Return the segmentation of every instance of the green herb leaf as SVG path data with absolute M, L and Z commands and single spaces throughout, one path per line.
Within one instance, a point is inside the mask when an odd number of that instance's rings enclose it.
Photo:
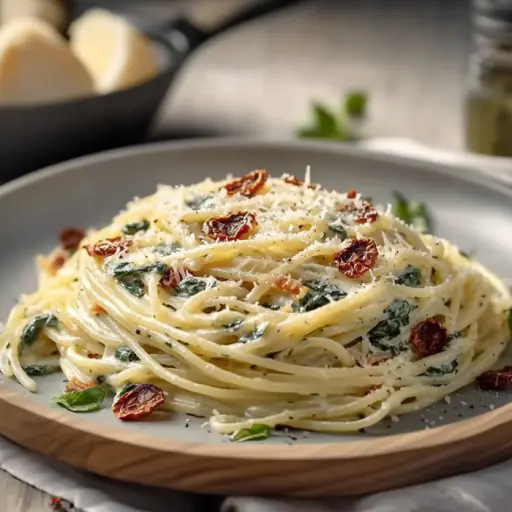
M 199 293 L 212 286 L 204 280 L 198 278 L 192 277 L 187 277 L 181 281 L 174 289 L 175 294 L 180 297 L 190 297 Z
M 186 205 L 193 210 L 197 211 L 203 208 L 207 209 L 209 205 L 210 202 L 214 199 L 214 195 L 207 195 L 205 196 L 199 196 L 190 200 L 186 201 Z
M 239 319 L 238 319 L 231 322 L 222 326 L 224 328 L 230 332 L 234 332 L 239 330 L 241 325 L 243 322 L 243 320 Z
M 409 315 L 417 307 L 407 301 L 402 299 L 395 299 L 384 311 L 386 318 L 382 320 L 374 327 L 369 331 L 368 335 L 370 343 L 376 348 L 383 351 L 390 351 L 395 354 L 405 349 L 405 346 L 387 343 L 401 334 L 402 328 L 407 326 L 410 321 Z
M 264 333 L 268 325 L 268 322 L 264 322 L 256 327 L 253 331 L 248 334 L 241 336 L 238 340 L 239 343 L 246 343 L 258 340 Z
M 241 429 L 234 434 L 231 438 L 233 442 L 244 442 L 249 441 L 264 440 L 268 438 L 271 433 L 271 429 L 268 425 L 262 424 L 254 424 L 248 428 Z
M 133 235 L 138 232 L 141 231 L 146 231 L 150 226 L 150 222 L 146 219 L 144 219 L 144 220 L 136 222 L 129 223 L 127 224 L 122 228 L 122 232 L 127 235 Z
M 123 362 L 133 362 L 138 361 L 140 360 L 138 356 L 132 350 L 127 348 L 121 347 L 122 348 L 117 348 L 115 352 L 115 358 Z
M 409 201 L 399 193 L 395 191 L 394 196 L 394 212 L 397 217 L 414 228 L 421 233 L 426 233 L 431 231 L 430 218 L 426 204 L 415 201 Z
M 154 247 L 153 250 L 155 252 L 165 256 L 168 256 L 180 250 L 181 249 L 181 245 L 177 243 L 172 243 L 170 244 L 159 244 Z
M 457 370 L 459 364 L 457 358 L 449 364 L 444 364 L 438 367 L 428 367 L 425 372 L 420 375 L 431 376 L 440 376 L 453 373 Z
M 301 313 L 315 310 L 328 304 L 334 301 L 338 301 L 344 298 L 347 294 L 342 289 L 335 285 L 330 283 L 326 280 L 321 280 L 321 279 L 303 283 L 311 289 L 302 297 L 294 308 Z
M 137 387 L 137 384 L 129 383 L 125 384 L 124 384 L 122 388 L 119 390 L 115 396 L 114 401 L 117 401 L 121 396 L 134 389 Z
M 58 324 L 58 320 L 54 314 L 44 314 L 33 318 L 26 324 L 22 332 L 20 340 L 19 351 L 20 355 L 24 348 L 32 346 L 45 328 L 50 327 L 56 328 Z
M 38 364 L 31 365 L 25 366 L 23 368 L 26 374 L 31 377 L 36 376 L 42 376 L 51 374 L 56 373 L 60 371 L 60 365 Z
M 403 285 L 411 287 L 417 287 L 420 285 L 422 276 L 421 272 L 418 268 L 411 265 L 407 265 L 407 267 L 402 272 L 398 274 L 396 284 Z
M 312 104 L 313 121 L 312 125 L 306 128 L 300 129 L 298 132 L 299 137 L 306 138 L 314 138 L 335 139 L 344 140 L 346 136 L 341 120 L 338 120 L 335 115 L 324 106 L 317 103 Z
M 348 235 L 346 230 L 344 226 L 342 225 L 340 220 L 338 220 L 333 223 L 329 225 L 329 229 L 335 233 L 341 240 L 345 240 L 346 239 Z
M 119 281 L 120 285 L 124 287 L 130 293 L 138 298 L 142 298 L 145 294 L 145 289 L 144 282 L 140 279 L 128 280 L 124 280 L 120 279 Z
M 464 258 L 471 259 L 471 255 L 467 252 L 465 251 L 459 250 L 460 255 L 464 257 Z
M 366 116 L 367 98 L 367 93 L 363 91 L 352 91 L 347 94 L 345 99 L 344 106 L 344 110 L 349 117 L 354 118 L 363 118 Z
M 78 392 L 71 392 L 60 395 L 53 398 L 54 403 L 72 412 L 81 413 L 99 410 L 106 395 L 105 391 L 102 387 L 96 386 L 94 387 L 90 387 Z
M 112 268 L 112 275 L 117 278 L 133 277 L 137 277 L 145 273 L 155 272 L 160 273 L 164 273 L 168 270 L 168 266 L 163 263 L 159 262 L 147 264 L 138 265 L 130 262 L 123 262 Z

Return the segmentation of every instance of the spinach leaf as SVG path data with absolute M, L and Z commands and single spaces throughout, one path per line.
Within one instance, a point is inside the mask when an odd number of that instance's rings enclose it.
M 239 319 L 237 319 L 227 324 L 223 324 L 225 325 L 221 326 L 230 332 L 234 332 L 239 330 L 241 325 L 243 322 L 243 320 Z
M 180 297 L 190 297 L 199 293 L 213 286 L 204 280 L 198 278 L 192 277 L 187 277 L 181 281 L 174 289 L 175 294 Z
M 342 241 L 346 239 L 348 235 L 346 230 L 339 220 L 338 220 L 333 223 L 329 225 L 329 229 L 337 235 Z
M 180 250 L 181 248 L 180 244 L 176 243 L 173 243 L 169 244 L 159 244 L 155 246 L 154 245 L 153 251 L 162 255 L 167 256 L 168 256 Z
M 145 289 L 144 282 L 140 279 L 127 280 L 119 279 L 120 285 L 124 287 L 130 293 L 138 298 L 142 298 L 145 294 Z
M 231 438 L 232 441 L 237 442 L 242 442 L 260 440 L 264 440 L 268 438 L 271 433 L 271 429 L 268 425 L 262 424 L 254 424 L 250 427 L 241 429 L 234 434 Z
M 163 263 L 159 262 L 147 264 L 142 264 L 140 265 L 129 262 L 123 262 L 118 264 L 112 268 L 112 275 L 117 278 L 133 277 L 137 277 L 142 274 L 152 272 L 163 273 L 168 270 L 168 266 Z
M 398 275 L 396 280 L 396 284 L 403 285 L 411 287 L 418 287 L 421 282 L 421 276 L 422 278 L 421 272 L 418 268 L 411 265 L 407 265 L 407 267 L 400 273 Z
M 58 320 L 54 314 L 45 314 L 44 315 L 40 315 L 33 318 L 26 324 L 22 332 L 20 340 L 19 351 L 20 355 L 24 348 L 32 346 L 45 328 L 50 327 L 56 328 L 58 324 Z
M 105 391 L 102 387 L 94 386 L 95 387 L 90 387 L 78 392 L 71 392 L 60 395 L 53 398 L 54 403 L 72 412 L 81 413 L 99 410 L 106 395 Z
M 193 210 L 197 211 L 203 208 L 208 208 L 210 201 L 215 198 L 214 197 L 213 195 L 208 195 L 204 196 L 199 196 L 187 201 L 186 200 L 186 205 Z
M 315 138 L 338 139 L 343 140 L 346 138 L 345 129 L 341 120 L 338 120 L 336 115 L 323 105 L 313 102 L 312 107 L 313 123 L 308 127 L 300 129 L 298 133 L 299 136 L 305 138 Z
M 60 365 L 36 364 L 32 365 L 24 366 L 23 368 L 26 374 L 31 377 L 36 376 L 42 376 L 51 374 L 56 373 L 60 371 Z
M 440 376 L 453 373 L 457 370 L 459 364 L 457 358 L 449 364 L 444 364 L 438 367 L 428 367 L 425 372 L 420 375 L 425 376 Z
M 364 118 L 366 115 L 367 100 L 367 96 L 366 92 L 362 91 L 352 91 L 347 94 L 344 104 L 344 109 L 347 115 L 352 118 Z
M 399 193 L 395 191 L 394 196 L 394 212 L 397 217 L 405 222 L 421 233 L 426 233 L 431 231 L 431 225 L 430 218 L 426 204 L 415 201 L 409 201 Z
M 347 294 L 337 286 L 325 280 L 320 279 L 307 282 L 304 283 L 310 290 L 302 297 L 294 308 L 297 311 L 301 313 L 315 310 L 332 302 L 333 301 L 338 301 L 344 298 Z
M 115 352 L 115 358 L 123 362 L 133 362 L 138 361 L 140 360 L 138 356 L 131 350 L 127 348 L 121 347 L 122 348 L 117 348 Z
M 141 220 L 143 221 L 138 221 L 126 224 L 122 229 L 122 232 L 127 235 L 133 235 L 138 232 L 141 231 L 146 231 L 150 226 L 150 222 L 146 219 Z
M 410 323 L 409 314 L 417 307 L 402 299 L 395 299 L 384 311 L 386 318 L 382 320 L 374 327 L 369 331 L 368 335 L 370 343 L 376 348 L 383 351 L 390 351 L 395 354 L 405 349 L 405 346 L 397 346 L 394 344 L 386 343 L 400 335 L 402 328 L 407 326 Z
M 264 322 L 256 327 L 253 331 L 248 334 L 241 336 L 238 340 L 239 343 L 245 343 L 255 341 L 259 339 L 264 333 L 268 325 L 268 322 Z

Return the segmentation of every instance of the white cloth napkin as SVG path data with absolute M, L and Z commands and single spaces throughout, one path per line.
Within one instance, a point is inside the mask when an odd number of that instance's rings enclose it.
M 505 512 L 511 509 L 508 496 L 512 495 L 512 460 L 487 469 L 430 483 L 358 498 L 345 498 L 313 501 L 246 497 L 227 497 L 222 506 L 222 512 Z M 85 512 L 200 512 L 211 509 L 211 502 L 205 497 L 170 491 L 120 483 L 76 470 L 24 449 L 0 437 L 0 468 L 17 478 L 51 495 L 60 497 L 74 504 L 76 508 Z M 406 139 L 374 139 L 360 144 L 369 150 L 435 162 L 447 165 L 463 166 L 476 172 L 482 173 L 512 187 L 512 159 L 499 159 L 433 150 Z

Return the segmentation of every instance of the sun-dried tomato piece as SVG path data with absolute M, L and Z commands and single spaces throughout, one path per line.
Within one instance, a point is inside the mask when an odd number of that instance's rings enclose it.
M 87 355 L 88 358 L 91 359 L 99 359 L 101 356 L 98 354 L 89 352 Z
M 298 186 L 305 186 L 305 181 L 301 180 L 294 176 L 285 176 L 284 178 L 284 182 L 291 185 Z M 322 187 L 318 184 L 309 184 L 308 183 L 307 188 L 314 190 L 318 190 Z
M 96 303 L 90 307 L 90 312 L 97 315 L 100 314 L 106 313 L 106 310 L 98 304 Z
M 175 288 L 181 281 L 185 277 L 192 276 L 193 274 L 189 269 L 185 267 L 184 270 L 184 275 L 181 275 L 178 271 L 173 268 L 169 268 L 162 277 L 158 283 L 161 288 L 168 289 Z
M 376 366 L 392 358 L 388 357 L 390 356 L 378 355 L 371 355 L 366 358 L 366 364 L 374 366 Z
M 379 215 L 372 204 L 368 201 L 362 200 L 360 205 L 356 205 L 356 202 L 353 201 L 344 206 L 340 210 L 341 212 L 346 213 L 352 216 L 355 223 L 358 224 L 372 223 L 379 219 Z
M 256 219 L 254 214 L 247 212 L 238 212 L 224 217 L 210 218 L 204 223 L 203 230 L 211 239 L 222 241 L 232 241 L 240 239 L 252 231 L 252 230 L 256 225 Z
M 50 272 L 50 273 L 54 275 L 65 263 L 66 262 L 66 258 L 63 254 L 59 254 L 55 256 L 51 260 L 49 268 Z
M 503 390 L 507 388 L 509 384 L 512 384 L 512 366 L 504 366 L 506 367 L 496 370 L 492 370 L 485 372 L 476 378 L 476 382 L 482 390 Z
M 133 241 L 122 237 L 117 237 L 113 238 L 109 238 L 100 241 L 94 244 L 90 244 L 84 247 L 90 256 L 104 257 L 112 255 L 121 250 L 125 250 L 133 244 Z
M 349 189 L 347 192 L 347 198 L 351 199 L 355 199 L 357 195 L 357 191 L 354 189 Z
M 68 250 L 74 251 L 78 249 L 80 243 L 85 236 L 85 231 L 79 228 L 70 227 L 65 229 L 61 230 L 59 237 L 60 243 L 63 249 Z
M 247 197 L 251 197 L 261 190 L 265 184 L 268 178 L 268 173 L 264 170 L 255 170 L 244 175 L 240 178 L 236 179 L 222 187 L 226 189 L 228 195 L 233 195 L 237 193 Z
M 159 388 L 151 384 L 139 384 L 133 389 L 121 395 L 113 405 L 112 409 L 115 416 L 124 421 L 131 421 L 139 419 L 152 413 L 156 408 L 165 403 L 165 393 Z
M 361 238 L 359 239 L 353 239 L 349 240 L 349 244 L 341 251 L 334 255 L 334 263 L 342 274 L 351 279 L 358 278 L 374 267 L 378 256 L 378 250 L 374 239 Z
M 420 357 L 424 357 L 436 354 L 442 351 L 448 340 L 448 336 L 447 331 L 438 321 L 433 318 L 429 318 L 419 323 L 411 329 L 409 340 L 413 351 Z
M 90 387 L 93 387 L 97 385 L 91 380 L 86 382 L 81 381 L 75 377 L 73 377 L 66 385 L 66 389 L 65 387 L 66 392 L 81 391 Z
M 289 276 L 283 276 L 279 278 L 272 283 L 273 287 L 290 294 L 295 295 L 299 295 L 302 289 L 300 281 L 292 278 L 288 275 Z

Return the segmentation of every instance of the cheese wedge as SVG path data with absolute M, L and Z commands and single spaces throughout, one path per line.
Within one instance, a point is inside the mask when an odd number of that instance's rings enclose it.
M 154 77 L 159 72 L 156 54 L 150 40 L 136 28 L 123 18 L 103 9 L 90 9 L 70 26 L 70 41 L 71 47 L 75 54 L 84 64 L 94 79 L 96 91 L 100 93 L 107 93 L 137 85 Z
M 50 25 L 34 18 L 21 18 L 12 21 L 0 29 L 0 101 L 14 103 L 50 102 L 88 96 L 94 93 L 93 81 L 82 63 L 74 56 L 66 42 Z

